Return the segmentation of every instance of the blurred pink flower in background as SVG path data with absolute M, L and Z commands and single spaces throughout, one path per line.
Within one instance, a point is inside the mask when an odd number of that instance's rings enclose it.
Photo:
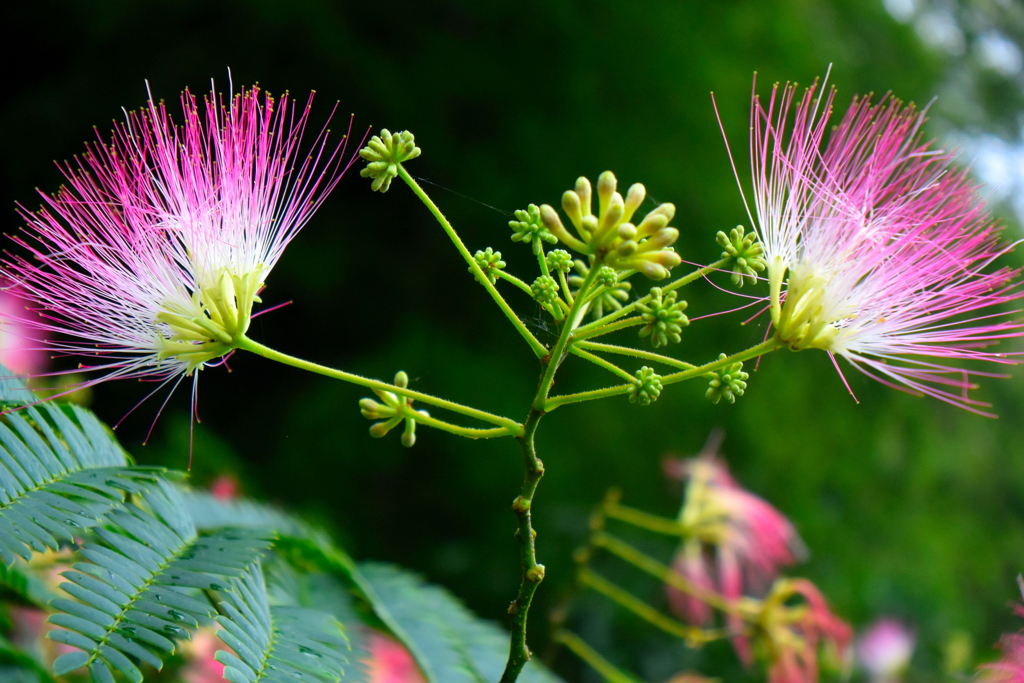
M 713 447 L 706 446 L 700 457 L 686 459 L 666 459 L 662 466 L 668 476 L 687 480 L 685 499 L 678 521 L 690 531 L 672 564 L 674 570 L 697 587 L 718 592 L 728 600 L 737 600 L 745 594 L 761 594 L 776 576 L 780 567 L 798 562 L 806 551 L 794 527 L 782 514 L 761 498 L 741 488 L 728 472 L 725 462 L 715 455 L 719 438 L 712 436 Z M 667 590 L 670 607 L 675 614 L 689 622 L 700 625 L 711 622 L 712 609 L 697 597 L 668 586 Z M 736 640 L 737 653 L 749 665 L 751 657 L 744 640 Z M 730 618 L 730 625 L 739 633 L 743 621 L 735 615 Z
M 237 480 L 231 474 L 222 474 L 215 479 L 210 485 L 209 489 L 214 498 L 220 501 L 226 501 L 231 500 L 237 497 L 239 488 Z
M 794 579 L 778 581 L 778 588 L 766 601 L 767 608 L 781 610 L 780 618 L 769 618 L 764 620 L 768 628 L 767 636 L 770 661 L 768 683 L 816 683 L 819 677 L 818 646 L 824 644 L 834 649 L 837 658 L 841 661 L 852 637 L 852 631 L 848 625 L 832 613 L 820 591 L 807 579 Z M 795 607 L 786 607 L 785 602 L 797 594 L 805 599 L 806 605 Z M 792 618 L 798 610 L 803 610 L 802 615 Z
M 987 683 L 1024 683 L 1024 634 L 1019 632 L 1005 634 L 1000 638 L 999 648 L 1002 652 L 1001 658 L 994 662 L 979 667 L 979 678 Z
M 49 354 L 40 348 L 46 336 L 42 331 L 29 326 L 25 321 L 32 313 L 26 309 L 28 302 L 19 296 L 17 288 L 0 288 L 0 363 L 15 375 L 35 375 L 45 370 L 49 362 Z
M 185 683 L 224 683 L 223 673 L 225 666 L 215 659 L 216 651 L 221 650 L 231 650 L 219 640 L 213 627 L 200 628 L 194 633 L 190 641 L 186 641 L 181 644 L 181 650 L 187 661 L 186 665 L 182 670 L 182 678 Z
M 890 618 L 881 618 L 870 625 L 863 633 L 855 645 L 856 659 L 868 674 L 874 683 L 895 683 L 901 680 L 914 651 L 916 637 L 913 632 L 897 620 Z
M 371 657 L 364 661 L 367 667 L 369 683 L 426 683 L 412 656 L 404 646 L 395 640 L 377 632 L 370 632 L 368 636 L 368 647 Z

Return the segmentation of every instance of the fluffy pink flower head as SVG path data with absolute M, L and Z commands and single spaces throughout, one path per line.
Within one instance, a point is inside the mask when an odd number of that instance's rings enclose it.
M 412 656 L 404 646 L 391 638 L 376 632 L 371 632 L 368 637 L 368 648 L 371 656 L 364 662 L 367 666 L 368 678 L 369 683 L 424 683 L 424 679 L 417 666 Z
M 337 145 L 328 144 L 328 129 L 322 130 L 309 154 L 298 153 L 312 99 L 298 107 L 286 93 L 277 100 L 254 87 L 226 97 L 212 90 L 201 104 L 187 89 L 182 95 L 183 124 L 175 124 L 164 103 L 153 101 L 115 125 L 109 140 L 99 137 L 81 156 L 61 167 L 67 182 L 54 196 L 42 193 L 43 205 L 36 213 L 18 207 L 27 225 L 15 240 L 30 256 L 8 256 L 0 268 L 41 315 L 23 320 L 38 333 L 39 346 L 56 353 L 90 356 L 99 362 L 89 369 L 103 373 L 89 383 L 111 378 L 144 378 L 168 381 L 190 375 L 233 351 L 235 341 L 247 331 L 254 303 L 287 244 L 306 223 L 348 166 L 344 163 L 345 135 Z
M 965 170 L 953 168 L 954 155 L 920 139 L 925 114 L 888 96 L 873 104 L 870 97 L 855 97 L 845 116 L 823 145 L 835 92 L 816 95 L 817 82 L 798 99 L 796 85 L 774 86 L 766 107 L 754 93 L 751 110 L 750 147 L 756 217 L 750 218 L 762 243 L 768 267 L 771 317 L 777 340 L 791 349 L 819 348 L 844 358 L 860 371 L 888 385 L 914 394 L 925 394 L 978 413 L 986 405 L 968 397 L 971 373 L 959 363 L 980 360 L 1001 364 L 1016 363 L 1005 355 L 983 349 L 1001 339 L 1023 334 L 1021 324 L 1004 320 L 998 307 L 1020 297 L 1013 270 L 982 271 L 1007 250 Z
M 44 371 L 50 361 L 48 355 L 33 338 L 39 334 L 32 330 L 26 318 L 36 317 L 26 309 L 30 303 L 20 296 L 16 287 L 0 288 L 0 364 L 16 375 L 35 375 Z
M 1007 633 L 1002 636 L 999 643 L 999 648 L 1003 654 L 999 660 L 979 667 L 980 680 L 986 683 L 1024 683 L 1024 630 L 1016 633 Z M 1024 604 L 1014 604 L 1014 612 L 1019 616 L 1024 616 Z M 1019 575 L 1017 581 L 1023 597 L 1024 595 L 1024 577 Z
M 916 640 L 914 633 L 897 620 L 890 618 L 882 618 L 870 625 L 857 641 L 855 648 L 857 660 L 870 676 L 871 681 L 878 683 L 894 683 L 900 680 L 912 656 Z
M 679 461 L 674 466 L 666 465 L 666 471 L 675 469 L 688 479 L 685 501 L 678 521 L 692 533 L 683 544 L 673 563 L 674 570 L 699 588 L 714 590 L 730 601 L 747 594 L 762 593 L 776 576 L 780 567 L 796 563 L 806 553 L 803 544 L 792 524 L 766 501 L 740 487 L 730 475 L 723 461 L 714 454 L 716 445 L 698 457 Z M 709 606 L 697 596 L 689 595 L 669 586 L 667 590 L 671 608 L 680 617 L 697 624 L 707 623 L 712 615 Z M 737 641 L 737 651 L 745 662 L 751 658 L 744 642 Z M 734 618 L 734 626 L 738 628 L 741 623 Z
M 768 683 L 817 683 L 819 674 L 818 647 L 823 644 L 833 649 L 837 659 L 841 661 L 852 636 L 851 628 L 832 613 L 820 591 L 810 582 L 804 579 L 779 580 L 765 601 L 761 617 L 759 636 L 763 639 L 769 659 Z M 802 598 L 803 604 L 790 606 L 786 603 L 795 596 Z

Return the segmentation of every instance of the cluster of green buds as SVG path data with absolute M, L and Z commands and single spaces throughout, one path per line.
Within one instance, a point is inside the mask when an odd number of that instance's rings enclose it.
M 736 362 L 718 370 L 705 374 L 710 380 L 706 396 L 712 403 L 717 404 L 724 398 L 730 403 L 735 403 L 737 397 L 743 395 L 747 386 L 746 381 L 750 375 L 742 370 L 743 362 Z M 719 355 L 719 360 L 724 360 L 727 356 L 723 353 Z
M 516 220 L 509 222 L 509 227 L 513 230 L 512 241 L 532 245 L 534 255 L 540 255 L 542 248 L 542 243 L 557 244 L 558 238 L 551 234 L 542 222 L 539 207 L 531 203 L 526 210 L 518 210 L 514 212 Z
M 383 404 L 369 398 L 362 399 L 359 403 L 362 415 L 369 420 L 381 420 L 370 426 L 370 434 L 375 438 L 381 438 L 404 421 L 405 427 L 401 440 L 403 445 L 407 447 L 412 447 L 416 441 L 415 430 L 417 416 L 430 417 L 426 410 L 414 410 L 411 406 L 413 399 L 399 396 L 392 392 L 374 389 L 374 393 L 383 400 Z M 395 375 L 394 382 L 395 386 L 403 389 L 408 387 L 408 376 L 404 371 L 400 371 Z
M 403 131 L 392 135 L 387 129 L 383 129 L 380 136 L 373 136 L 367 146 L 360 150 L 360 156 L 370 163 L 359 173 L 363 177 L 369 177 L 373 179 L 372 186 L 373 191 L 385 192 L 389 189 L 391 181 L 398 175 L 398 164 L 416 158 L 421 154 L 421 150 L 415 145 L 414 136 L 408 131 Z
M 645 304 L 639 304 L 639 309 L 645 325 L 639 332 L 640 338 L 651 337 L 653 348 L 667 345 L 670 341 L 678 344 L 681 340 L 681 329 L 689 325 L 689 320 L 684 312 L 688 305 L 686 301 L 677 302 L 677 291 L 672 291 L 665 295 L 660 287 L 655 287 L 650 290 L 650 300 Z
M 602 265 L 595 277 L 596 283 L 602 287 L 589 303 L 592 317 L 596 320 L 604 316 L 606 312 L 611 312 L 621 310 L 625 302 L 629 300 L 631 283 L 619 280 L 617 272 L 612 268 Z M 578 274 L 568 277 L 568 283 L 577 289 L 582 286 L 585 281 L 590 269 L 581 259 L 575 259 L 574 268 Z
M 493 250 L 490 246 L 484 250 L 478 250 L 474 255 L 474 260 L 491 285 L 495 284 L 498 277 L 497 272 L 505 268 L 506 264 L 502 259 L 502 254 Z M 472 268 L 468 268 L 469 272 L 474 272 Z
M 574 190 L 565 191 L 562 203 L 563 209 L 577 231 L 578 237 L 571 234 L 564 226 L 556 210 L 549 205 L 540 206 L 539 212 L 541 220 L 548 231 L 569 248 L 581 253 L 594 256 L 596 261 L 618 270 L 637 270 L 651 279 L 658 280 L 668 277 L 669 269 L 681 263 L 681 258 L 670 247 L 678 239 L 679 231 L 668 226 L 675 213 L 675 206 L 668 203 L 660 205 L 647 214 L 641 222 L 635 225 L 630 222 L 647 195 L 643 185 L 638 183 L 630 187 L 624 199 L 616 190 L 617 180 L 609 170 L 600 175 L 597 183 L 598 215 L 592 214 L 592 186 L 585 177 L 578 178 Z
M 635 379 L 628 391 L 628 398 L 631 403 L 637 403 L 641 406 L 647 406 L 657 400 L 663 388 L 661 377 L 651 368 L 645 366 L 635 372 Z
M 718 244 L 724 248 L 720 258 L 727 261 L 726 268 L 732 270 L 732 282 L 738 287 L 742 287 L 745 282 L 752 284 L 756 282 L 758 273 L 766 269 L 767 263 L 763 257 L 763 246 L 758 240 L 755 232 L 746 233 L 743 225 L 739 225 L 727 234 L 723 231 L 718 232 L 716 238 Z

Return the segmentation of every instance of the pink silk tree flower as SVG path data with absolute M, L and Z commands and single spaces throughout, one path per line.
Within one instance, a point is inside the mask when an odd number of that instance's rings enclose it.
M 367 669 L 369 683 L 424 683 L 424 679 L 409 651 L 401 644 L 393 639 L 377 632 L 371 632 L 368 637 L 368 649 L 371 655 L 365 662 Z
M 834 93 L 815 95 L 817 82 L 797 100 L 795 85 L 774 86 L 766 107 L 754 93 L 751 110 L 750 147 L 756 217 L 750 217 L 763 246 L 768 268 L 771 317 L 777 342 L 793 350 L 817 348 L 842 357 L 861 372 L 889 386 L 914 394 L 925 394 L 981 414 L 986 404 L 968 397 L 972 375 L 991 375 L 962 367 L 961 362 L 984 361 L 1004 365 L 1017 363 L 1010 355 L 984 350 L 999 340 L 1023 335 L 1021 323 L 1003 319 L 1002 305 L 1020 298 L 1017 271 L 1004 268 L 984 270 L 1010 248 L 1000 243 L 998 231 L 965 171 L 953 167 L 954 154 L 920 138 L 925 114 L 888 96 L 873 104 L 870 97 L 857 98 L 824 144 Z
M 895 683 L 901 680 L 914 651 L 916 638 L 913 632 L 897 620 L 890 618 L 882 618 L 870 625 L 855 643 L 856 659 L 868 674 L 872 683 Z
M 834 649 L 840 661 L 853 635 L 850 627 L 831 612 L 823 595 L 811 582 L 805 579 L 779 580 L 775 588 L 765 601 L 765 611 L 779 614 L 767 614 L 762 620 L 767 626 L 763 635 L 769 659 L 768 683 L 817 683 L 819 676 L 818 647 L 824 644 Z M 792 607 L 785 603 L 795 596 L 801 597 L 805 604 Z
M 49 354 L 41 347 L 42 341 L 36 341 L 40 334 L 31 328 L 29 319 L 36 316 L 27 309 L 29 302 L 19 295 L 17 286 L 0 287 L 0 363 L 12 373 L 23 376 L 36 375 L 44 371 L 49 363 Z
M 35 213 L 18 206 L 27 227 L 13 240 L 29 254 L 6 256 L 0 268 L 38 312 L 40 317 L 23 319 L 39 335 L 57 335 L 40 346 L 58 354 L 93 357 L 98 364 L 83 369 L 100 373 L 86 385 L 113 378 L 136 378 L 168 382 L 188 376 L 199 377 L 194 371 L 221 362 L 248 328 L 254 302 L 283 252 L 355 158 L 343 163 L 347 134 L 336 145 L 328 143 L 328 129 L 321 131 L 309 153 L 298 152 L 312 102 L 297 106 L 287 93 L 276 99 L 254 88 L 226 96 L 213 90 L 201 103 L 186 89 L 182 95 L 183 123 L 176 125 L 163 102 L 153 101 L 115 125 L 109 140 L 99 136 L 80 157 L 61 166 L 67 183 L 53 195 L 41 193 L 43 205 Z
M 980 679 L 986 683 L 1024 683 L 1024 633 L 1007 633 L 1000 638 L 999 648 L 1002 652 L 1001 658 L 994 662 L 979 667 Z
M 690 532 L 673 561 L 674 570 L 698 589 L 710 589 L 731 602 L 746 595 L 762 593 L 775 578 L 782 566 L 794 564 L 802 558 L 806 550 L 794 527 L 784 516 L 764 500 L 740 487 L 729 473 L 724 462 L 709 449 L 700 456 L 679 461 L 676 468 L 665 466 L 666 472 L 675 469 L 688 478 L 684 504 L 678 522 Z M 709 623 L 711 615 L 710 607 L 697 595 L 687 594 L 671 586 L 666 586 L 670 607 L 680 618 L 699 625 Z M 737 639 L 733 642 L 741 659 L 749 664 L 751 656 L 745 640 Z M 742 620 L 735 614 L 729 617 L 730 626 L 738 633 L 742 628 Z

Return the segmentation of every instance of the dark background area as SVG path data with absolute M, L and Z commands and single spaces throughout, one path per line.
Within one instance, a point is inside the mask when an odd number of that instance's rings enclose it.
M 714 232 L 747 222 L 710 101 L 712 89 L 743 177 L 752 72 L 764 93 L 775 80 L 808 83 L 831 67 L 841 109 L 855 93 L 892 91 L 905 101 L 928 102 L 966 72 L 975 107 L 966 118 L 955 94 L 936 103 L 932 135 L 959 129 L 1012 134 L 1020 109 L 1020 83 L 924 45 L 910 25 L 895 21 L 879 0 L 836 1 L 415 3 L 241 2 L 51 2 L 7 3 L 1 11 L 0 198 L 7 233 L 20 227 L 13 202 L 36 208 L 35 186 L 54 191 L 62 179 L 51 160 L 69 158 L 111 120 L 146 102 L 146 84 L 176 112 L 180 90 L 226 89 L 229 67 L 236 88 L 256 82 L 271 93 L 316 91 L 314 130 L 338 101 L 337 130 L 355 113 L 354 131 L 411 129 L 424 155 L 409 165 L 473 250 L 492 245 L 527 282 L 536 275 L 529 248 L 510 242 L 509 213 L 530 203 L 555 203 L 576 177 L 613 169 L 623 185 L 643 181 L 651 197 L 675 203 L 683 259 L 706 263 L 718 258 Z M 858 627 L 883 614 L 914 624 L 920 637 L 914 677 L 942 670 L 944 644 L 958 633 L 969 633 L 983 659 L 1001 632 L 1019 627 L 1007 608 L 1024 562 L 1023 380 L 988 380 L 978 393 L 1002 416 L 994 421 L 882 387 L 846 367 L 855 405 L 825 354 L 780 352 L 764 359 L 737 405 L 710 405 L 701 382 L 672 386 L 648 409 L 619 399 L 563 408 L 542 423 L 537 446 L 548 468 L 533 509 L 540 559 L 548 568 L 531 623 L 535 648 L 545 643 L 547 613 L 572 583 L 571 550 L 585 539 L 587 516 L 611 485 L 623 489 L 624 503 L 671 517 L 681 494 L 659 471 L 663 455 L 695 453 L 715 425 L 726 430 L 724 452 L 739 480 L 791 517 L 813 554 L 797 571 L 819 584 L 841 615 Z M 396 433 L 373 441 L 356 404 L 368 391 L 237 354 L 230 367 L 202 373 L 192 480 L 202 486 L 224 471 L 238 477 L 246 494 L 277 501 L 329 526 L 353 556 L 399 562 L 450 588 L 481 616 L 501 621 L 519 582 L 511 503 L 523 479 L 520 455 L 513 441 L 473 442 L 421 428 L 415 448 L 403 449 Z M 268 281 L 264 302 L 295 302 L 254 322 L 250 336 L 277 349 L 383 380 L 404 368 L 414 388 L 523 420 L 537 380 L 536 361 L 472 277 L 438 225 L 403 184 L 383 195 L 372 193 L 357 164 L 294 242 Z M 742 672 L 725 646 L 694 654 L 594 598 L 584 598 L 571 622 L 594 647 L 651 681 L 687 667 L 736 679 Z M 125 421 L 118 434 L 139 461 L 185 468 L 188 458 L 188 396 L 183 390 L 171 400 L 147 446 L 141 444 L 160 403 L 154 399 Z M 694 322 L 674 355 L 698 363 L 754 344 L 764 335 L 764 317 L 744 327 L 739 314 Z M 123 382 L 96 388 L 93 408 L 114 423 L 144 395 L 144 387 Z M 974 11 L 1018 36 L 1021 8 L 1013 2 L 951 5 L 957 18 Z M 732 308 L 738 299 L 700 282 L 684 290 L 692 317 Z M 602 372 L 571 359 L 559 376 L 560 391 L 606 386 Z M 508 286 L 508 300 L 545 337 L 539 307 Z M 661 588 L 625 571 L 616 577 L 633 590 L 662 605 Z M 595 680 L 565 654 L 555 664 L 571 680 Z M 673 547 L 637 539 L 666 560 Z M 1018 239 L 1019 227 L 1007 218 L 1007 239 Z

